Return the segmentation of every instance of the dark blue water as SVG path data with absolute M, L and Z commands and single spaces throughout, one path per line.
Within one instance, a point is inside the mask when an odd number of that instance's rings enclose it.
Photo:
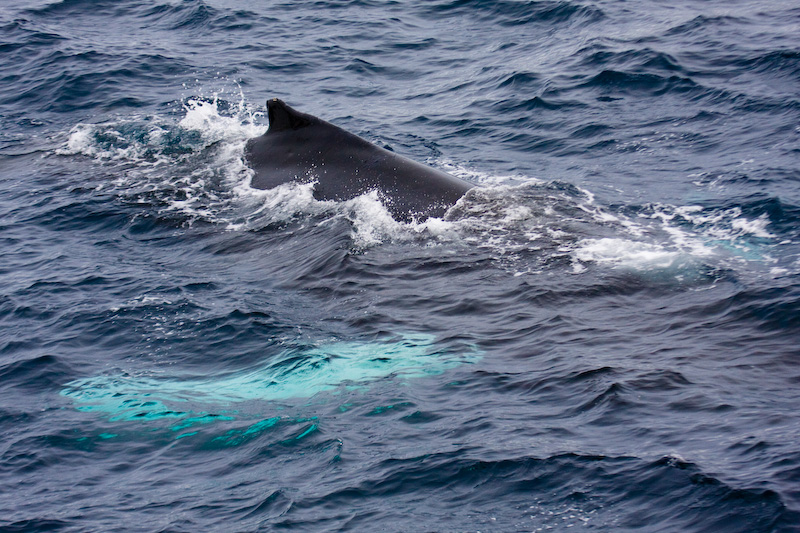
M 449 531 L 800 531 L 800 9 L 791 2 L 660 2 L 464 0 L 302 2 L 18 0 L 0 11 L 0 529 L 4 531 L 241 531 L 274 530 Z M 242 158 L 244 142 L 267 128 L 263 104 L 272 96 L 403 154 L 479 184 L 443 218 L 419 223 L 395 223 L 374 192 L 347 202 L 317 202 L 307 184 L 255 191 Z

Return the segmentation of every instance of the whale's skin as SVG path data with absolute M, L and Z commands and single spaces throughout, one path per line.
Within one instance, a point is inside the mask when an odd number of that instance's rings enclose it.
M 423 220 L 429 217 L 442 217 L 473 185 L 468 182 L 385 149 L 314 116 L 296 111 L 278 98 L 267 101 L 269 128 L 265 134 L 249 140 L 245 147 L 245 159 L 255 173 L 251 181 L 251 186 L 258 189 L 270 189 L 289 181 L 314 182 L 314 197 L 318 200 L 345 201 L 376 189 L 393 218 L 403 221 Z

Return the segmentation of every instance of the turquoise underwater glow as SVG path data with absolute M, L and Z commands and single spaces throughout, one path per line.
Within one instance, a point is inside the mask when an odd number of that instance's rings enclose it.
M 481 358 L 475 348 L 469 348 L 466 353 L 456 354 L 436 348 L 433 335 L 413 334 L 394 342 L 339 342 L 321 345 L 304 351 L 286 351 L 257 367 L 236 373 L 213 376 L 143 376 L 113 375 L 84 378 L 67 383 L 61 394 L 71 399 L 79 411 L 108 413 L 110 421 L 181 419 L 177 429 L 223 420 L 233 420 L 237 403 L 252 401 L 271 401 L 311 397 L 321 392 L 334 391 L 344 386 L 363 387 L 370 383 L 387 377 L 416 378 L 438 374 L 464 363 L 473 363 Z

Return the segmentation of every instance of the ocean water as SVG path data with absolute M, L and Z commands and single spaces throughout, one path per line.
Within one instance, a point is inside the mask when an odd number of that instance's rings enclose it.
M 727 1 L 494 0 L 234 2 L 229 0 L 17 0 L 0 13 L 0 531 L 629 531 L 756 532 L 800 530 L 800 10 L 793 2 Z M 477 185 L 440 220 L 394 222 L 375 191 L 346 202 L 315 202 L 311 185 L 288 184 L 269 191 L 251 189 L 243 152 L 245 141 L 266 131 L 265 100 L 272 97 Z

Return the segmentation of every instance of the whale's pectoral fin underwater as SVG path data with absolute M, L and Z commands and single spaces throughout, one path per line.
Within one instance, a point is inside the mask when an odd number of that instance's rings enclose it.
M 372 190 L 378 190 L 393 218 L 404 221 L 434 217 L 440 217 L 472 187 L 470 183 L 389 151 L 314 116 L 296 111 L 277 98 L 267 102 L 269 129 L 263 136 L 248 140 L 245 150 L 246 160 L 255 172 L 250 185 L 260 189 L 269 189 L 290 181 L 314 181 L 314 197 L 318 200 L 348 200 Z

